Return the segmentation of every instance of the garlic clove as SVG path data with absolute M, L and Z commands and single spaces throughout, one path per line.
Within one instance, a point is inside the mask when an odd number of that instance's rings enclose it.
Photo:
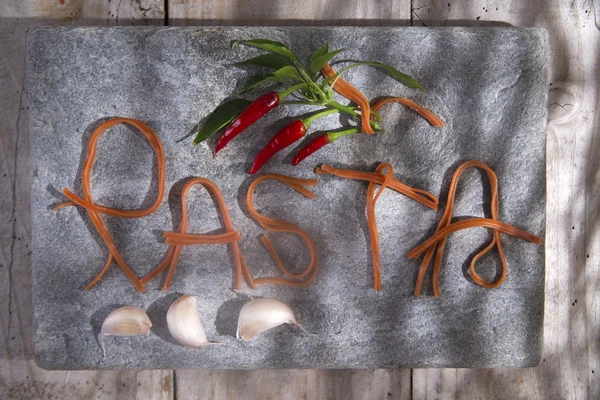
M 105 357 L 104 337 L 109 335 L 122 336 L 149 335 L 152 324 L 148 316 L 145 311 L 138 307 L 132 306 L 124 306 L 113 311 L 106 317 L 102 325 L 100 335 L 101 345 Z
M 201 322 L 199 313 L 197 309 L 197 296 L 183 295 L 170 306 L 167 315 L 167 323 L 169 331 L 174 338 L 180 343 L 185 346 L 193 348 L 200 348 L 208 345 L 221 343 L 209 342 L 207 338 Z
M 308 334 L 296 319 L 293 312 L 289 306 L 282 302 L 275 300 L 263 298 L 257 298 L 245 304 L 240 311 L 236 336 L 247 341 L 252 339 L 261 333 L 277 326 L 284 324 L 294 324 Z

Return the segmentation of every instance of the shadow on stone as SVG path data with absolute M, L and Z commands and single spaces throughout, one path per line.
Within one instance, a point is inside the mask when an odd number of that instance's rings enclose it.
M 230 299 L 221 305 L 218 310 L 215 325 L 219 335 L 223 335 L 230 336 L 235 338 L 237 329 L 237 321 L 241 309 L 247 302 L 251 300 L 249 297 L 239 294 L 236 298 Z
M 62 204 L 69 200 L 56 188 L 53 185 L 49 184 L 46 188 L 47 192 L 50 193 L 53 197 L 57 199 L 57 201 L 48 205 L 47 210 L 51 211 L 56 207 L 61 204 Z
M 165 243 L 164 230 L 156 229 L 151 229 L 152 235 L 153 235 L 158 243 Z
M 168 329 L 166 315 L 169 308 L 173 302 L 183 295 L 182 293 L 172 293 L 157 300 L 149 306 L 147 313 L 152 323 L 151 332 L 167 342 L 180 345 L 171 335 Z
M 202 121 L 195 124 L 191 128 L 184 136 L 176 140 L 175 143 L 179 143 L 187 139 L 193 135 L 196 135 L 200 129 L 201 129 L 205 122 L 208 119 L 208 115 L 207 117 L 202 120 Z

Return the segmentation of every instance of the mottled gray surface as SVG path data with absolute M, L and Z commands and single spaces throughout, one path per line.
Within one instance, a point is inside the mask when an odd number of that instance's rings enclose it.
M 510 273 L 500 289 L 486 290 L 469 281 L 466 260 L 491 237 L 482 228 L 456 233 L 448 241 L 441 278 L 442 299 L 433 298 L 428 274 L 423 297 L 412 296 L 420 260 L 407 260 L 406 253 L 432 233 L 443 210 L 435 212 L 395 192 L 386 191 L 376 205 L 381 245 L 383 292 L 373 292 L 369 241 L 364 210 L 366 184 L 327 176 L 319 177 L 315 200 L 308 200 L 277 183 L 265 184 L 257 193 L 257 208 L 265 214 L 296 222 L 310 233 L 317 244 L 320 269 L 315 283 L 305 288 L 265 286 L 254 292 L 245 286 L 238 295 L 231 290 L 233 261 L 226 245 L 184 247 L 170 292 L 160 291 L 163 276 L 148 285 L 148 292 L 139 294 L 117 266 L 113 266 L 99 285 L 87 293 L 82 289 L 102 268 L 108 253 L 83 210 L 72 207 L 53 213 L 48 208 L 64 199 L 58 192 L 66 186 L 81 194 L 80 171 L 87 139 L 98 122 L 114 115 L 146 120 L 164 142 L 167 159 L 166 194 L 161 207 L 152 216 L 132 220 L 104 217 L 121 251 L 138 275 L 144 275 L 162 260 L 169 248 L 162 243 L 162 230 L 176 230 L 180 217 L 178 192 L 188 176 L 205 176 L 221 186 L 235 224 L 245 238 L 240 244 L 254 276 L 279 275 L 258 237 L 263 232 L 248 216 L 243 199 L 251 178 L 245 173 L 258 150 L 295 114 L 309 110 L 291 107 L 274 111 L 232 143 L 214 161 L 210 155 L 216 139 L 192 148 L 190 138 L 177 142 L 244 83 L 250 71 L 232 67 L 232 63 L 260 52 L 249 48 L 228 46 L 233 39 L 266 37 L 292 44 L 304 56 L 328 40 L 331 48 L 345 47 L 344 58 L 375 60 L 395 65 L 418 79 L 429 93 L 410 91 L 382 73 L 363 67 L 349 71 L 346 77 L 369 96 L 406 95 L 434 110 L 447 124 L 437 130 L 409 110 L 393 104 L 382 110 L 388 135 L 347 137 L 295 169 L 288 164 L 291 157 L 286 151 L 267 164 L 265 171 L 310 178 L 316 162 L 371 171 L 382 160 L 394 164 L 396 177 L 413 186 L 445 195 L 453 170 L 463 161 L 477 158 L 492 166 L 500 179 L 500 219 L 542 236 L 545 229 L 545 152 L 547 35 L 539 29 L 319 28 L 56 28 L 32 31 L 29 41 L 29 94 L 32 155 L 33 274 L 36 327 L 34 345 L 39 365 L 51 369 L 143 368 L 285 368 L 480 367 L 532 366 L 540 361 L 544 290 L 544 247 L 502 236 Z M 149 145 L 132 129 L 120 126 L 100 138 L 92 185 L 96 203 L 132 208 L 150 204 L 155 196 L 153 156 Z M 305 327 L 318 336 L 307 336 L 294 327 L 281 326 L 246 344 L 233 339 L 237 312 L 248 296 L 272 297 L 290 304 Z M 230 345 L 193 351 L 172 342 L 163 317 L 170 302 L 182 292 L 199 295 L 199 309 L 209 339 Z M 104 317 L 117 306 L 128 304 L 147 309 L 154 324 L 150 337 L 107 337 L 105 361 L 95 338 Z M 481 173 L 472 170 L 464 175 L 457 194 L 456 216 L 487 216 L 490 195 Z M 212 201 L 204 190 L 194 189 L 189 194 L 190 232 L 210 232 L 220 227 Z M 302 270 L 309 259 L 302 242 L 292 235 L 270 235 L 286 261 Z M 495 253 L 481 260 L 480 272 L 490 280 L 500 264 Z M 313 125 L 314 132 L 339 126 L 339 117 L 332 116 Z

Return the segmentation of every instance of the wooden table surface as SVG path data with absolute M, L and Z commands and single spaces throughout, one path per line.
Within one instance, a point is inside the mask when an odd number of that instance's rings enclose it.
M 600 399 L 600 302 L 597 294 L 600 271 L 600 0 L 487 0 L 375 0 L 47 0 L 4 0 L 0 6 L 0 319 L 0 398 L 19 399 L 77 398 L 206 399 Z M 544 324 L 544 358 L 539 367 L 527 369 L 466 369 L 358 370 L 323 371 L 315 370 L 205 371 L 44 371 L 33 362 L 30 246 L 31 226 L 29 207 L 30 166 L 25 67 L 27 29 L 38 25 L 69 25 L 372 25 L 537 26 L 547 28 L 550 38 L 549 119 L 547 137 L 546 310 Z

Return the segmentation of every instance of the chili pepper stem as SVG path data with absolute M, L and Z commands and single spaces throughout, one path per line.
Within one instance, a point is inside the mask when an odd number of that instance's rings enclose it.
M 304 105 L 315 106 L 319 105 L 324 106 L 329 106 L 334 108 L 340 111 L 348 114 L 354 117 L 358 117 L 361 115 L 356 112 L 356 108 L 349 106 L 345 106 L 341 104 L 334 100 L 331 100 L 324 103 L 315 104 L 314 102 L 310 101 L 288 101 L 282 102 L 282 104 L 289 105 Z M 371 120 L 371 126 L 375 129 L 383 131 L 379 125 L 375 122 Z M 375 116 L 380 122 L 383 119 L 379 113 L 371 111 L 371 115 Z
M 349 106 L 345 106 L 334 100 L 330 100 L 324 104 L 327 106 L 329 106 L 351 115 L 355 117 L 359 117 L 361 115 L 355 111 L 355 109 Z M 370 124 L 372 128 L 377 130 L 381 130 L 380 126 L 376 123 L 373 121 L 369 121 Z
M 349 114 L 353 116 L 359 116 L 359 114 L 355 111 L 353 107 L 347 106 L 345 106 L 341 104 L 335 100 L 329 100 L 329 101 L 324 104 L 326 105 L 335 108 L 341 111 Z
M 302 120 L 304 123 L 307 129 L 309 128 L 311 123 L 315 120 L 331 114 L 337 113 L 341 112 L 337 109 L 333 108 L 334 109 L 327 109 L 323 111 L 314 114 Z
M 370 111 L 371 115 L 375 117 L 378 121 L 380 123 L 382 122 L 382 118 L 380 114 L 372 110 Z
M 278 94 L 280 98 L 280 101 L 282 101 L 288 96 L 295 91 L 301 89 L 305 88 L 309 85 L 306 83 L 301 83 L 303 84 L 294 85 L 282 92 L 279 92 Z
M 341 130 L 343 131 L 332 132 L 328 133 L 328 137 L 330 142 L 333 142 L 338 139 L 342 137 L 347 135 L 356 133 L 360 131 L 360 129 L 358 128 L 349 128 L 351 129 Z
M 315 104 L 314 102 L 308 101 L 297 101 L 291 100 L 293 101 L 285 101 L 281 103 L 284 105 L 300 105 L 317 106 L 322 104 Z
M 331 96 L 322 89 L 321 85 L 320 85 L 314 81 L 308 73 L 303 69 L 302 70 L 301 68 L 300 73 L 304 79 L 307 83 L 308 86 L 314 89 L 317 93 L 318 97 L 319 97 L 324 101 L 328 100 Z

